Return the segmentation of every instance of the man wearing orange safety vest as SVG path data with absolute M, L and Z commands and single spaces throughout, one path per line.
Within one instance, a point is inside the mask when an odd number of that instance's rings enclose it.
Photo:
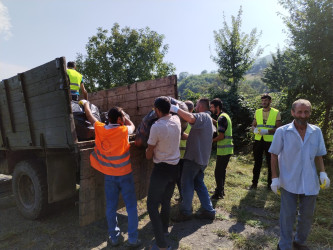
M 76 70 L 76 63 L 71 61 L 67 63 L 67 74 L 69 78 L 70 84 L 70 88 L 72 99 L 72 100 L 77 101 L 79 100 L 79 91 L 81 90 L 84 96 L 84 100 L 88 100 L 88 94 L 86 90 L 82 81 L 82 75 L 78 72 Z
M 130 147 L 128 139 L 128 135 L 134 132 L 135 126 L 125 115 L 122 109 L 118 107 L 111 108 L 108 113 L 109 124 L 107 125 L 98 121 L 92 114 L 87 100 L 81 100 L 80 102 L 84 107 L 87 119 L 94 125 L 95 131 L 95 147 L 90 156 L 90 160 L 91 166 L 105 175 L 106 216 L 108 225 L 108 245 L 114 246 L 118 246 L 122 238 L 117 223 L 117 215 L 116 215 L 118 204 L 119 194 L 120 192 L 125 203 L 128 216 L 128 240 L 126 244 L 129 247 L 136 247 L 140 245 L 141 241 L 138 237 L 138 230 L 137 199 L 136 199 L 134 182 L 131 165 L 130 156 Z
M 281 126 L 281 117 L 280 112 L 276 109 L 270 107 L 271 103 L 271 96 L 266 93 L 261 96 L 261 103 L 263 108 L 256 110 L 254 119 L 252 124 L 252 128 L 255 135 L 255 139 L 253 149 L 254 159 L 255 163 L 254 163 L 252 184 L 250 189 L 256 189 L 257 187 L 263 160 L 263 153 L 265 152 L 267 167 L 268 167 L 267 186 L 267 190 L 271 190 L 270 186 L 272 181 L 271 176 L 271 156 L 268 151 L 272 141 L 273 141 L 273 135 L 277 128 Z

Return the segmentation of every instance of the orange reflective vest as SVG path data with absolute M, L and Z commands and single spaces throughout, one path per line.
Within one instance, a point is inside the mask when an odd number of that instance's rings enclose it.
M 105 124 L 97 121 L 94 126 L 95 128 L 95 146 L 93 151 L 90 156 L 90 162 L 92 167 L 101 172 L 107 175 L 118 176 L 122 176 L 128 174 L 132 172 L 130 157 L 130 145 L 128 139 L 128 130 L 127 126 L 121 126 L 109 129 L 105 129 Z

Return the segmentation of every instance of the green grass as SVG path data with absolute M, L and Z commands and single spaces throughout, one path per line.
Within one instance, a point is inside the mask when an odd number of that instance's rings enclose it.
M 225 193 L 226 195 L 224 199 L 219 201 L 215 204 L 216 208 L 222 209 L 226 212 L 231 214 L 232 219 L 255 228 L 262 228 L 264 229 L 278 225 L 280 205 L 280 197 L 271 192 L 266 189 L 266 182 L 267 170 L 264 164 L 261 173 L 257 190 L 251 191 L 246 189 L 251 185 L 253 164 L 251 155 L 241 155 L 232 157 L 228 165 L 226 176 Z M 333 195 L 332 186 L 327 190 L 321 190 L 316 205 L 314 220 L 311 232 L 308 238 L 308 244 L 313 247 L 318 248 L 333 248 Z M 219 235 L 233 240 L 235 248 L 246 249 L 258 249 L 258 246 L 263 246 L 275 248 L 278 241 L 278 236 L 274 235 L 259 235 L 251 235 L 251 237 L 247 237 L 242 234 L 232 233 L 227 235 L 223 230 L 215 232 Z M 213 191 L 215 187 L 214 171 L 216 162 L 216 156 L 212 155 L 210 163 L 205 172 L 205 183 L 209 191 Z M 326 164 L 326 170 L 333 185 L 333 163 Z M 231 219 L 226 216 L 217 214 L 217 220 Z M 198 203 L 193 206 L 198 208 Z M 193 202 L 199 202 L 196 198 Z

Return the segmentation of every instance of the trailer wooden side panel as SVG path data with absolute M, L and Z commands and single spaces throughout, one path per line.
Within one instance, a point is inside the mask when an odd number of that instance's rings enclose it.
M 8 79 L 3 80 L 0 84 L 0 106 L 1 132 L 0 149 L 20 150 L 44 148 L 69 148 L 75 145 L 76 139 L 73 118 L 71 111 L 69 96 L 69 85 L 65 70 L 65 58 L 57 58 L 57 59 Z

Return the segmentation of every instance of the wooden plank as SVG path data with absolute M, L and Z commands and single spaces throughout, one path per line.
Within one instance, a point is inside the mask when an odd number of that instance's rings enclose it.
M 139 91 L 143 91 L 151 89 L 156 88 L 167 86 L 170 86 L 168 87 L 175 85 L 176 83 L 177 76 L 176 75 L 172 75 L 164 78 L 151 80 L 137 83 L 137 90 Z

